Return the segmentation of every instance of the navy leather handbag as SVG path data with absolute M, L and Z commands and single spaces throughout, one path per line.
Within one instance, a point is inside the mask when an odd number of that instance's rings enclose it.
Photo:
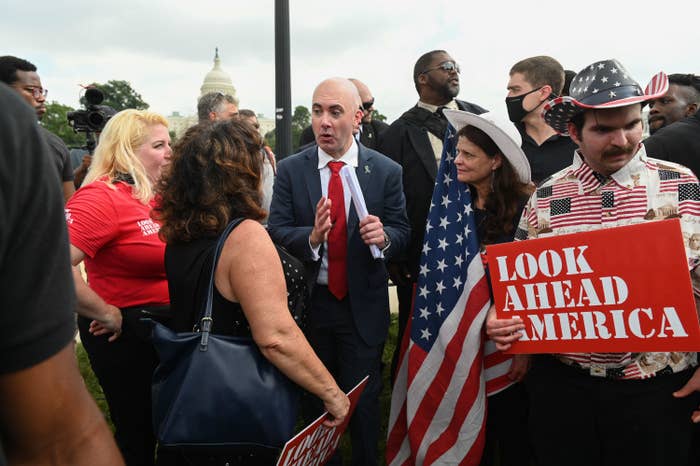
M 218 240 L 209 281 L 207 298 L 200 315 L 199 331 L 190 333 L 176 333 L 159 323 L 153 321 L 153 343 L 161 361 L 153 376 L 152 397 L 154 430 L 161 447 L 196 447 L 209 448 L 254 445 L 271 448 L 280 448 L 292 437 L 297 414 L 299 388 L 263 356 L 252 338 L 211 334 L 214 272 L 226 238 L 243 219 L 237 219 L 229 224 Z

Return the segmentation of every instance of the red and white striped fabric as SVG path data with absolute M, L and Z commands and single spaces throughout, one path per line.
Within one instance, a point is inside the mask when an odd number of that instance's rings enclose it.
M 453 161 L 456 141 L 454 128 L 450 127 L 446 138 L 427 224 L 419 277 L 412 315 L 401 346 L 401 356 L 392 395 L 386 456 L 388 465 L 455 465 L 478 466 L 483 452 L 486 408 L 485 385 L 483 374 L 482 327 L 490 302 L 489 288 L 480 254 L 469 190 L 462 183 L 458 183 Z

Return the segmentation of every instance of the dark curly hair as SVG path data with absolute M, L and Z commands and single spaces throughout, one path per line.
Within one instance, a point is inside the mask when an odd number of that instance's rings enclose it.
M 457 133 L 459 137 L 464 137 L 484 151 L 488 157 L 493 158 L 498 154 L 502 154 L 502 163 L 493 173 L 492 190 L 485 202 L 485 209 L 488 213 L 481 227 L 483 234 L 480 240 L 482 244 L 492 244 L 501 236 L 505 234 L 511 235 L 514 230 L 514 217 L 519 214 L 522 206 L 529 196 L 532 190 L 530 186 L 520 181 L 512 165 L 495 143 L 486 133 L 476 127 L 467 125 Z M 472 195 L 476 195 L 476 190 L 472 190 Z
M 165 243 L 188 242 L 201 238 L 218 236 L 233 218 L 242 217 L 255 220 L 262 220 L 267 213 L 261 207 L 261 185 L 262 159 L 260 153 L 262 141 L 259 135 L 250 125 L 236 121 L 199 124 L 189 129 L 173 148 L 173 155 L 157 186 L 159 201 L 151 216 L 161 222 L 160 237 Z

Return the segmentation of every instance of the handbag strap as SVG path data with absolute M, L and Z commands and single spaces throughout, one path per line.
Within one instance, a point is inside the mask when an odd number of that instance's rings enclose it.
M 222 233 L 218 240 L 213 258 L 208 287 L 207 298 L 202 314 L 200 314 L 200 328 L 201 334 L 200 351 L 207 351 L 208 341 L 213 322 L 212 316 L 213 298 L 214 278 L 216 269 L 220 255 L 226 240 L 230 234 L 245 218 L 237 218 L 230 222 Z

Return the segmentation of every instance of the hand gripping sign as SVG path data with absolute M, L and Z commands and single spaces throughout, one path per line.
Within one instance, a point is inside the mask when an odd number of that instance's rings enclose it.
M 343 423 L 333 428 L 328 428 L 323 425 L 327 413 L 323 414 L 286 443 L 276 464 L 278 466 L 322 466 L 329 460 L 338 447 L 341 437 L 348 425 L 359 398 L 367 383 L 369 376 L 365 376 L 347 395 L 350 400 L 350 409 Z
M 498 318 L 520 317 L 525 325 L 522 338 L 508 351 L 514 353 L 700 351 L 700 331 L 679 219 L 673 219 L 530 240 L 487 246 L 488 265 Z

